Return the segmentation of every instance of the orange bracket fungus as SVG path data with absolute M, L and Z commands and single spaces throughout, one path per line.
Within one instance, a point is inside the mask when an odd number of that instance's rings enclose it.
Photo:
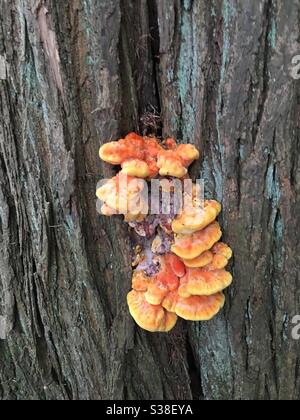
M 225 299 L 223 292 L 232 282 L 232 275 L 225 269 L 233 255 L 229 246 L 220 241 L 222 234 L 220 225 L 216 220 L 221 211 L 221 206 L 216 200 L 197 200 L 198 185 L 189 180 L 188 168 L 194 160 L 199 158 L 199 151 L 191 144 L 178 145 L 174 139 L 168 139 L 162 142 L 154 137 L 143 137 L 131 132 L 123 139 L 104 144 L 100 149 L 100 159 L 113 165 L 120 165 L 122 169 L 116 176 L 99 184 L 97 188 L 97 207 L 101 214 L 106 216 L 123 215 L 133 234 L 133 262 L 132 290 L 128 293 L 127 300 L 130 314 L 141 328 L 151 332 L 169 332 L 175 325 L 178 318 L 195 321 L 209 321 L 224 307 Z M 192 185 L 188 193 L 184 190 L 187 180 Z M 154 194 L 154 185 L 158 186 L 158 194 Z
M 199 153 L 193 145 L 181 145 L 177 146 L 175 141 L 171 139 L 166 140 L 164 147 L 156 138 L 150 137 L 142 137 L 134 133 L 130 133 L 123 139 L 117 141 L 104 144 L 100 149 L 100 158 L 104 161 L 114 165 L 121 165 L 123 173 L 139 178 L 150 178 L 159 175 L 167 175 L 180 178 L 187 174 L 187 168 L 193 161 L 199 157 Z

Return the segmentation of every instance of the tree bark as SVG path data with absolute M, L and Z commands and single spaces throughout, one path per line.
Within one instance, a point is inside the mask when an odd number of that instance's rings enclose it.
M 300 313 L 299 274 L 300 177 L 299 164 L 300 140 L 300 84 L 291 75 L 292 58 L 300 52 L 300 6 L 297 0 L 83 0 L 0 0 L 0 399 L 300 399 L 299 341 L 291 339 L 292 317 Z M 99 178 L 111 176 L 115 171 L 99 161 L 98 146 L 111 139 L 116 139 L 132 130 L 177 138 L 195 144 L 201 149 L 202 160 L 193 166 L 193 176 L 205 178 L 207 196 L 217 198 L 224 205 L 221 219 L 225 240 L 234 250 L 233 272 L 235 284 L 226 292 L 227 302 L 224 312 L 209 323 L 179 322 L 170 334 L 150 334 L 137 327 L 129 315 L 126 302 L 131 280 L 131 246 L 128 230 L 121 219 L 97 217 L 95 187 Z

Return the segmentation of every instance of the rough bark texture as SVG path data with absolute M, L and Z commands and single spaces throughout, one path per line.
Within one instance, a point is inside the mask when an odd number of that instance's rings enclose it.
M 299 276 L 300 174 L 299 168 L 300 98 L 299 82 L 290 75 L 292 57 L 300 53 L 299 35 L 300 9 L 298 0 L 36 0 L 0 0 L 0 399 L 185 399 L 300 399 L 300 345 L 291 338 L 291 318 L 300 312 Z M 218 198 L 223 204 L 222 222 L 225 240 L 232 246 L 235 255 L 233 264 L 234 284 L 227 293 L 227 304 L 222 314 L 208 324 L 180 322 L 169 335 L 145 333 L 134 325 L 126 306 L 126 295 L 130 288 L 130 244 L 127 229 L 121 220 L 98 218 L 95 207 L 95 187 L 98 180 L 115 172 L 99 162 L 98 153 L 100 144 L 123 135 L 130 130 L 176 136 L 182 141 L 195 143 L 202 150 L 202 161 L 193 166 L 193 175 L 205 177 L 207 195 Z M 161 113 L 161 125 L 154 115 Z

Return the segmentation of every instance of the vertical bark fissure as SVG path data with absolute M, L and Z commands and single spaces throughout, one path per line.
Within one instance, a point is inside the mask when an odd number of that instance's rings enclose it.
M 158 114 L 161 114 L 161 106 L 160 87 L 159 72 L 160 50 L 160 38 L 159 31 L 158 14 L 156 1 L 151 0 L 147 0 L 148 2 L 149 18 L 149 31 L 151 39 L 151 47 L 153 66 L 153 70 L 155 90 L 155 94 L 157 101 L 157 110 Z M 157 134 L 160 135 L 162 134 L 162 127 Z
M 190 379 L 190 382 L 191 392 L 194 400 L 203 400 L 205 397 L 203 390 L 202 383 L 201 370 L 199 365 L 195 357 L 191 342 L 190 341 L 190 337 L 188 333 L 186 340 L 186 350 L 188 370 Z
M 265 104 L 267 99 L 269 87 L 269 72 L 268 67 L 270 59 L 270 37 L 272 21 L 273 13 L 273 0 L 267 0 L 264 6 L 264 31 L 261 36 L 261 45 L 262 53 L 258 55 L 258 59 L 263 63 L 261 72 L 262 82 L 262 86 L 258 105 L 257 114 L 254 126 L 252 131 L 253 145 L 253 151 L 255 148 L 258 134 L 265 109 Z

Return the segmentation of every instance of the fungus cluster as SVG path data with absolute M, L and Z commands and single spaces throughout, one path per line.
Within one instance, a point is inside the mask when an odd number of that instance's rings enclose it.
M 160 143 L 155 137 L 141 137 L 133 132 L 123 139 L 103 145 L 100 149 L 100 159 L 113 165 L 120 165 L 122 169 L 117 176 L 107 181 L 97 189 L 97 196 L 101 202 L 101 213 L 107 216 L 122 214 L 135 235 L 133 266 L 132 289 L 128 294 L 127 301 L 131 315 L 140 327 L 151 332 L 168 332 L 175 326 L 178 317 L 194 321 L 207 321 L 216 315 L 224 305 L 225 299 L 222 291 L 232 283 L 232 275 L 225 269 L 232 255 L 231 248 L 219 240 L 222 236 L 220 225 L 216 220 L 221 211 L 221 205 L 213 200 L 198 201 L 197 185 L 193 184 L 191 191 L 187 193 L 182 189 L 178 192 L 175 187 L 178 183 L 183 184 L 188 177 L 188 168 L 193 161 L 199 158 L 199 152 L 192 144 L 178 145 L 172 138 Z M 149 186 L 152 179 L 158 180 L 160 186 L 156 213 L 152 215 L 149 199 Z M 169 194 L 166 207 L 161 198 L 164 192 Z M 190 199 L 187 205 L 182 205 L 186 194 Z

